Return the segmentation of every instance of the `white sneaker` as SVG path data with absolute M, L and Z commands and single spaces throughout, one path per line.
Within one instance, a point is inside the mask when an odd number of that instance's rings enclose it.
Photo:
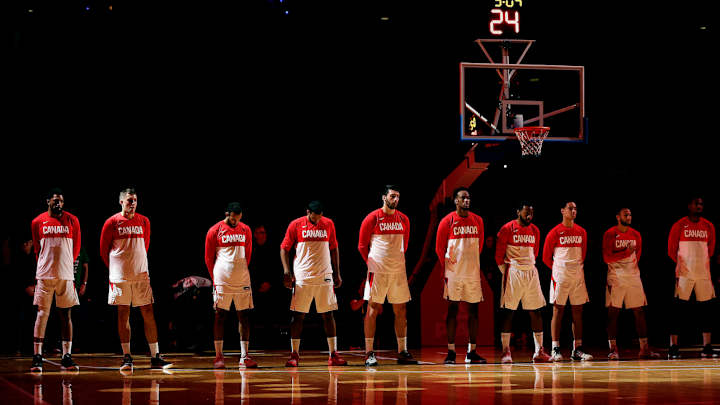
M 556 347 L 552 348 L 552 354 L 550 358 L 550 361 L 553 362 L 558 362 L 563 361 L 563 357 L 560 351 L 560 349 L 559 347 Z
M 501 359 L 501 363 L 504 364 L 512 363 L 513 362 L 511 354 L 511 351 L 508 349 L 504 351 L 502 356 Z
M 608 360 L 619 360 L 619 355 L 616 349 L 614 349 L 610 351 L 608 355 Z

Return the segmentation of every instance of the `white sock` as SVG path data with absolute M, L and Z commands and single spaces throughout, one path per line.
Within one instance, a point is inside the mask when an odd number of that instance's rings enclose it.
M 543 346 L 543 332 L 541 331 L 539 332 L 534 332 L 533 335 L 535 346 L 535 353 L 539 353 Z
M 711 345 L 711 333 L 707 332 L 703 332 L 705 333 L 702 333 L 703 339 L 703 344 L 704 346 Z
M 639 338 L 640 349 L 643 350 L 647 350 L 648 348 L 648 338 Z
M 552 347 L 553 349 L 561 347 L 560 346 L 560 342 L 558 341 L 552 341 Z
M 501 337 L 502 347 L 503 351 L 508 350 L 509 350 L 509 348 L 511 337 L 511 333 L 501 333 Z
M 214 344 L 216 355 L 216 357 L 222 357 L 223 355 L 223 347 L 224 341 L 222 340 L 216 340 L 215 339 Z
M 609 347 L 611 350 L 617 350 L 616 339 L 608 339 Z
M 468 352 L 475 351 L 476 347 L 476 344 L 474 343 L 469 343 L 468 346 Z
M 155 343 L 149 343 L 150 353 L 151 353 L 151 357 L 156 357 L 159 352 L 159 343 L 157 342 L 153 342 Z
M 448 350 L 455 351 L 455 345 L 454 343 L 452 344 L 449 343 L 447 346 L 448 346 Z
M 301 339 L 291 339 L 291 348 L 292 352 L 299 353 L 299 350 Z
M 574 350 L 582 346 L 582 339 L 575 339 L 573 342 L 573 348 Z
M 71 352 L 72 345 L 72 341 L 62 341 L 62 352 L 63 356 L 66 354 L 70 354 Z
M 43 343 L 41 342 L 34 342 L 34 353 L 35 355 L 39 354 L 42 355 L 42 349 Z
M 397 337 L 398 349 L 398 353 L 405 351 L 407 351 L 407 337 Z
M 337 336 L 333 336 L 335 337 L 327 337 L 328 347 L 330 354 L 337 351 Z
M 249 341 L 242 341 L 240 342 L 241 350 L 241 358 L 243 358 L 247 357 L 248 353 Z
M 130 348 L 130 342 L 124 343 L 121 342 L 121 346 L 122 348 L 123 354 L 129 354 L 131 353 Z
M 374 337 L 372 338 L 365 338 L 365 352 L 367 353 L 373 351 Z

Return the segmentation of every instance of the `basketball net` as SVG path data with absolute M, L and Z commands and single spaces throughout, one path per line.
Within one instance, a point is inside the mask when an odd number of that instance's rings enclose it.
M 543 142 L 548 135 L 550 128 L 546 127 L 537 126 L 535 127 L 523 127 L 515 128 L 514 131 L 521 145 L 522 156 L 533 156 L 537 157 L 541 155 L 541 151 Z

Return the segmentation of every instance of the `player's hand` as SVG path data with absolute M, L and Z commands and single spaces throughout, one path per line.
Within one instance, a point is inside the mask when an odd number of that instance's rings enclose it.
M 289 273 L 284 273 L 283 283 L 286 288 L 291 289 L 292 289 L 295 282 L 295 278 L 293 274 Z
M 86 284 L 82 284 L 78 290 L 79 297 L 80 296 L 84 296 L 84 295 L 86 291 Z
M 264 282 L 260 285 L 259 289 L 259 293 L 264 293 L 270 290 L 271 286 L 272 285 L 268 282 Z
M 336 273 L 333 273 L 333 278 L 334 288 L 339 288 L 342 284 L 342 280 L 340 275 Z

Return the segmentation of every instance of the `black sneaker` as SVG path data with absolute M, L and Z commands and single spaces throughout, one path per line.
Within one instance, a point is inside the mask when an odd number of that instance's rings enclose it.
M 671 345 L 668 351 L 668 359 L 678 359 L 681 357 L 680 352 L 679 346 L 677 345 Z
M 418 363 L 408 351 L 403 351 L 399 353 L 398 352 L 398 356 L 397 360 L 398 364 L 409 365 L 419 364 Z
M 43 360 L 42 355 L 38 354 L 34 354 L 36 355 L 33 355 L 33 358 L 31 366 L 31 372 L 42 372 L 43 366 Z
M 151 369 L 166 369 L 172 367 L 173 363 L 166 361 L 161 357 L 159 353 L 156 356 L 151 358 Z
M 67 353 L 62 357 L 61 362 L 61 370 L 79 370 L 78 366 L 73 360 L 70 353 Z
M 478 353 L 474 350 L 470 350 L 472 351 L 467 352 L 466 356 L 465 363 L 478 364 L 485 364 L 488 362 L 484 358 L 477 354 Z
M 365 362 L 365 366 L 368 367 L 374 367 L 378 365 L 378 362 L 375 355 L 373 351 L 369 351 L 371 352 L 366 353 Z
M 711 345 L 709 344 L 704 346 L 702 351 L 701 352 L 701 357 L 704 358 L 716 358 L 720 357 L 720 352 L 713 349 Z
M 453 350 L 448 350 L 448 353 L 444 361 L 444 364 L 456 364 L 456 352 Z
M 130 354 L 124 354 L 120 369 L 121 372 L 132 372 L 133 370 L 133 359 Z
M 571 355 L 571 359 L 577 361 L 589 361 L 593 359 L 593 356 L 585 352 L 584 351 L 582 346 L 578 346 L 580 347 L 575 348 L 572 353 Z

